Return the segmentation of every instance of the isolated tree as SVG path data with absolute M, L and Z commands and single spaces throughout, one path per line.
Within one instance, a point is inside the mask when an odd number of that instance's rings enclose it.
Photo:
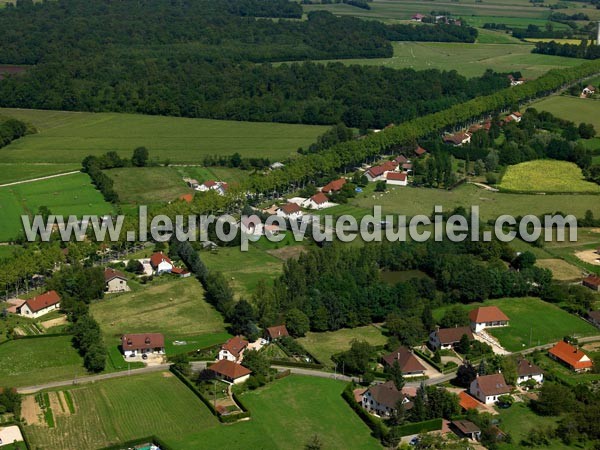
M 149 153 L 146 147 L 139 147 L 134 150 L 133 155 L 131 160 L 133 165 L 137 167 L 146 167 L 149 156 Z

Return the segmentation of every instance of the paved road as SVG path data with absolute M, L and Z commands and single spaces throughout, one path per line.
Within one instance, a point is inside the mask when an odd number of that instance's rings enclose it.
M 147 366 L 143 368 L 133 369 L 129 371 L 124 371 L 90 376 L 86 376 L 79 378 L 42 384 L 40 385 L 30 386 L 17 388 L 18 393 L 23 394 L 31 394 L 41 390 L 83 384 L 104 380 L 148 373 L 164 371 L 169 369 L 169 364 L 161 364 L 159 365 Z
M 0 187 L 5 187 L 17 185 L 32 182 L 39 181 L 53 178 L 71 175 L 79 173 L 81 173 L 81 171 L 77 170 L 79 171 L 73 171 L 62 173 L 47 176 L 30 179 L 13 182 L 4 184 L 1 184 Z

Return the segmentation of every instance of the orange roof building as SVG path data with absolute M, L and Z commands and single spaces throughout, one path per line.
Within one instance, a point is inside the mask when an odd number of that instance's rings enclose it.
M 593 362 L 583 351 L 563 341 L 559 341 L 554 347 L 549 350 L 549 356 L 554 359 L 564 364 L 576 372 L 582 372 L 591 370 L 593 366 Z
M 45 293 L 28 300 L 16 308 L 16 312 L 21 315 L 26 317 L 37 318 L 47 313 L 60 308 L 60 301 L 61 299 L 59 295 L 54 289 Z
M 496 306 L 483 306 L 470 311 L 469 316 L 471 327 L 474 332 L 479 332 L 486 328 L 508 326 L 509 322 L 509 318 Z
M 222 359 L 208 367 L 208 370 L 213 372 L 218 378 L 230 383 L 237 384 L 245 382 L 249 377 L 252 372 L 251 370 L 241 365 L 226 359 Z
M 344 178 L 341 178 L 336 180 L 332 181 L 324 186 L 321 190 L 322 192 L 327 194 L 333 192 L 337 192 L 341 190 L 344 185 L 345 185 L 346 181 Z

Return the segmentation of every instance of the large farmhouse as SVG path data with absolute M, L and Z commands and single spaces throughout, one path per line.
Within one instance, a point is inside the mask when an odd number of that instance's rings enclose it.
M 471 327 L 471 329 L 477 333 L 487 328 L 508 326 L 509 322 L 509 318 L 496 306 L 488 306 L 484 307 L 480 307 L 469 312 L 469 316 Z
M 28 300 L 16 308 L 17 313 L 23 316 L 31 318 L 38 318 L 52 311 L 60 309 L 60 296 L 56 291 L 52 290 Z
M 149 353 L 164 354 L 165 352 L 164 336 L 159 333 L 145 333 L 140 334 L 126 334 L 121 337 L 121 344 L 122 352 L 125 357 L 133 357 L 138 355 L 149 354 Z
M 277 216 L 285 218 L 291 220 L 296 220 L 302 217 L 302 212 L 300 207 L 295 203 L 290 202 L 278 208 L 276 212 Z
M 563 341 L 559 341 L 554 347 L 549 350 L 549 356 L 553 359 L 562 363 L 575 372 L 583 372 L 591 370 L 593 366 L 592 360 L 581 350 Z

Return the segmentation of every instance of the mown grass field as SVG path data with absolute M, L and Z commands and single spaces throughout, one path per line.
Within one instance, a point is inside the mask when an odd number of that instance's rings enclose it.
M 153 373 L 99 382 L 70 389 L 76 414 L 68 415 L 55 415 L 55 429 L 40 425 L 29 425 L 25 427 L 25 434 L 32 448 L 44 448 L 56 450 L 95 449 L 137 438 L 156 434 L 179 449 L 191 449 L 195 447 L 185 447 L 182 442 L 188 434 L 202 431 L 219 426 L 217 419 L 212 415 L 204 404 L 180 381 L 169 373 Z
M 530 298 L 506 298 L 486 301 L 485 304 L 475 303 L 462 306 L 465 310 L 469 311 L 483 305 L 488 306 L 492 305 L 500 308 L 510 318 L 510 325 L 506 327 L 488 329 L 491 334 L 495 336 L 506 349 L 512 352 L 517 352 L 527 348 L 554 342 L 560 340 L 565 336 L 574 334 L 578 337 L 594 335 L 598 334 L 598 329 L 581 319 L 562 310 L 558 306 L 545 302 L 538 298 L 528 297 Z M 434 310 L 434 318 L 439 319 L 443 316 L 444 308 Z
M 199 282 L 194 278 L 178 279 L 173 277 L 172 281 L 160 281 L 148 286 L 143 286 L 140 290 L 116 296 L 107 296 L 102 300 L 91 304 L 91 312 L 100 325 L 108 345 L 116 348 L 119 344 L 119 337 L 123 334 L 132 333 L 155 332 L 164 333 L 167 355 L 202 348 L 223 342 L 229 337 L 222 316 L 203 299 L 204 292 Z M 174 340 L 187 341 L 187 346 L 173 346 Z M 169 274 L 162 277 L 171 277 Z
M 99 155 L 108 151 L 116 151 L 123 157 L 130 157 L 135 147 L 146 146 L 149 150 L 151 159 L 163 161 L 167 159 L 174 163 L 201 163 L 206 155 L 228 155 L 238 152 L 245 157 L 267 157 L 275 160 L 284 158 L 295 153 L 299 146 L 305 147 L 316 141 L 316 137 L 326 131 L 329 127 L 317 126 L 244 122 L 108 113 L 91 113 L 11 109 L 0 109 L 0 114 L 14 117 L 32 124 L 37 128 L 38 133 L 24 137 L 2 149 L 3 163 L 79 163 L 89 154 Z
M 102 214 L 112 213 L 113 206 L 105 202 L 100 192 L 94 188 L 88 175 L 81 173 L 11 186 L 0 187 L 0 241 L 6 241 L 17 236 L 22 229 L 21 214 L 35 214 L 40 206 L 47 206 L 54 214 L 63 215 Z
M 459 43 L 393 42 L 394 53 L 391 58 L 357 59 L 334 60 L 349 65 L 376 65 L 397 69 L 410 68 L 416 70 L 436 69 L 443 70 L 455 70 L 465 76 L 470 77 L 481 76 L 488 68 L 499 72 L 520 71 L 526 78 L 535 78 L 554 68 L 577 66 L 584 61 L 578 59 L 544 55 L 532 54 L 533 44 L 515 43 L 477 43 L 473 44 Z M 487 34 L 485 39 L 499 41 L 500 36 Z M 327 62 L 332 60 L 325 60 L 321 62 Z
M 192 191 L 186 184 L 175 168 L 171 167 L 129 167 L 127 168 L 118 168 L 108 170 L 104 172 L 114 181 L 114 189 L 118 193 L 120 202 L 128 204 L 150 204 L 177 200 L 183 194 L 191 193 Z
M 541 192 L 546 193 L 600 193 L 600 185 L 585 180 L 581 170 L 576 164 L 564 161 L 548 160 L 535 160 L 513 165 L 508 167 L 501 181 L 500 188 L 508 191 L 527 192 L 537 193 Z
M 547 269 L 551 271 L 555 280 L 562 281 L 579 281 L 582 277 L 582 270 L 579 268 L 561 259 L 555 259 L 550 258 L 546 259 L 541 259 L 537 261 L 537 266 Z
M 84 376 L 87 372 L 83 366 L 83 362 L 77 351 L 71 346 L 71 336 L 61 336 L 57 337 L 49 337 L 14 340 L 0 345 L 0 386 L 27 386 Z
M 330 357 L 335 354 L 349 349 L 353 339 L 366 341 L 372 345 L 383 345 L 387 342 L 387 338 L 383 335 L 380 329 L 371 325 L 350 329 L 342 329 L 331 332 L 308 332 L 305 337 L 297 339 L 299 343 L 323 364 L 329 367 L 335 366 Z
M 40 164 L 4 163 L 0 163 L 0 184 L 10 183 L 18 181 L 31 179 L 78 170 L 81 168 L 80 164 L 73 163 L 69 164 L 39 163 Z
M 569 96 L 550 96 L 540 101 L 532 103 L 530 106 L 540 111 L 547 111 L 558 117 L 575 122 L 577 124 L 582 122 L 593 124 L 596 130 L 600 130 L 600 100 L 589 99 L 585 99 Z

